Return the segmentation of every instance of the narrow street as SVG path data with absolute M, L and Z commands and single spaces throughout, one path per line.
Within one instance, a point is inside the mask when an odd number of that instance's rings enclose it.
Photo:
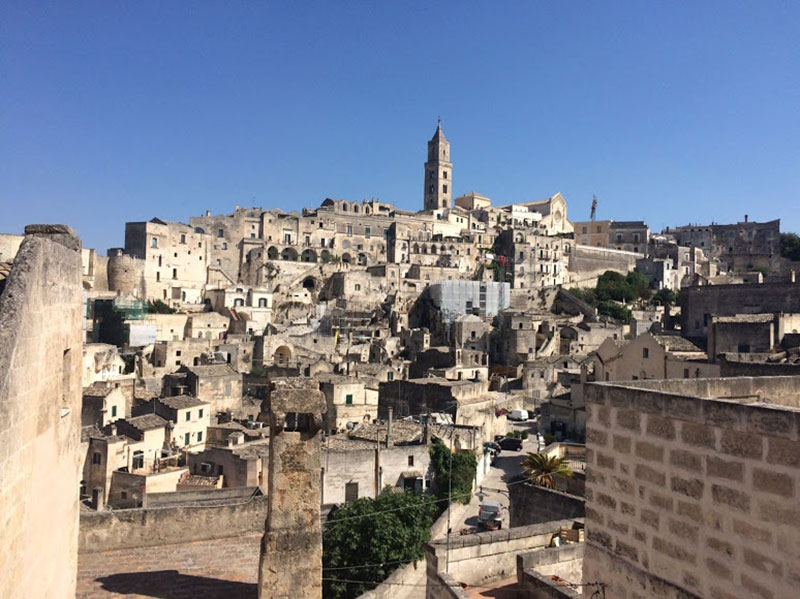
M 508 514 L 509 498 L 507 492 L 507 483 L 522 472 L 521 464 L 525 455 L 530 452 L 538 452 L 538 445 L 536 433 L 537 429 L 536 422 L 532 420 L 525 422 L 509 422 L 508 431 L 527 431 L 530 435 L 523 443 L 521 452 L 504 450 L 496 457 L 494 463 L 480 485 L 485 495 L 485 500 L 498 501 L 503 507 L 503 528 L 508 527 Z M 463 529 L 478 529 L 478 513 L 481 501 L 478 496 L 474 494 L 469 505 L 464 507 L 457 520 L 454 515 L 452 527 L 452 534 L 459 535 Z M 497 489 L 504 492 L 489 491 L 489 489 Z

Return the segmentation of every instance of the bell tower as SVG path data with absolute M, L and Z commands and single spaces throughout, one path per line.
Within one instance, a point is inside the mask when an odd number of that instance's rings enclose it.
M 441 125 L 441 120 L 439 119 L 435 134 L 428 143 L 428 156 L 425 166 L 424 197 L 424 210 L 433 210 L 445 208 L 451 208 L 452 186 L 452 164 L 450 160 L 450 144 L 445 137 Z

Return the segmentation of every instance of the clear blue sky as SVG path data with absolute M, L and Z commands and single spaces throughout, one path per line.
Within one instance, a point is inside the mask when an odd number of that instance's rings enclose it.
M 599 199 L 598 218 L 646 219 L 653 229 L 692 222 L 783 219 L 783 230 L 800 230 L 800 2 L 451 2 L 89 2 L 4 0 L 0 10 L 0 232 L 20 232 L 27 222 L 63 222 L 74 226 L 88 246 L 102 250 L 124 244 L 124 222 L 158 217 L 184 221 L 205 211 L 231 212 L 235 204 L 288 210 L 317 206 L 326 196 L 356 200 L 374 196 L 407 209 L 421 209 L 426 146 L 440 114 L 452 148 L 455 194 L 476 190 L 501 203 L 542 199 L 561 190 L 573 220 L 587 219 L 593 192 Z

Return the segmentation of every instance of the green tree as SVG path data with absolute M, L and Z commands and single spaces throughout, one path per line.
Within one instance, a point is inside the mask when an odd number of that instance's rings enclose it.
M 148 308 L 148 312 L 152 313 L 161 314 L 173 314 L 177 311 L 170 307 L 165 303 L 158 299 L 154 300 L 149 300 L 147 303 Z
M 800 261 L 800 236 L 794 233 L 782 233 L 780 237 L 780 252 L 781 256 L 793 261 Z
M 601 315 L 616 319 L 626 324 L 630 323 L 632 315 L 630 309 L 620 304 L 610 300 L 600 301 L 597 307 L 598 314 Z
M 677 294 L 673 290 L 666 288 L 662 288 L 653 295 L 651 299 L 651 303 L 666 306 L 671 306 L 677 304 Z
M 431 465 L 434 475 L 434 485 L 436 497 L 442 499 L 447 498 L 451 490 L 453 500 L 465 504 L 469 504 L 472 494 L 472 486 L 477 472 L 477 459 L 474 453 L 451 453 L 448 447 L 439 439 L 435 439 L 430 449 Z M 452 489 L 450 487 L 450 465 L 452 461 Z
M 522 466 L 531 481 L 536 485 L 550 488 L 554 487 L 555 478 L 558 476 L 569 478 L 573 477 L 573 472 L 569 467 L 565 458 L 560 458 L 543 454 L 533 453 L 528 453 L 522 462 Z
M 330 514 L 323 530 L 323 597 L 335 599 L 352 599 L 373 588 L 405 563 L 424 558 L 423 544 L 428 541 L 436 507 L 429 496 L 415 494 L 409 491 L 399 493 L 386 489 L 376 499 L 364 498 L 347 503 Z M 344 583 L 336 580 L 369 581 L 364 584 Z
M 627 274 L 624 281 L 631 287 L 636 294 L 638 298 L 647 300 L 652 294 L 649 285 L 649 280 L 642 274 L 634 271 Z
M 592 306 L 596 306 L 598 302 L 596 294 L 595 288 L 579 288 L 575 287 L 568 290 L 568 294 L 569 293 L 578 299 L 583 301 L 587 303 Z

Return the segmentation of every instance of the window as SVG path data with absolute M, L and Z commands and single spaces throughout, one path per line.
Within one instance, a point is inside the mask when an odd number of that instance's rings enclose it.
M 390 371 L 387 374 L 387 380 L 389 381 L 393 381 L 394 379 L 394 372 Z
M 227 250 L 228 248 L 227 242 L 223 242 L 222 245 L 222 250 Z
M 649 348 L 644 347 L 642 351 L 642 355 L 645 359 L 649 358 Z
M 220 238 L 224 237 L 224 230 L 222 229 L 218 229 L 217 235 L 219 239 Z
M 587 227 L 585 226 L 583 227 L 582 228 L 582 234 L 587 234 Z
M 226 383 L 225 386 L 225 393 L 226 397 L 229 397 L 231 394 L 231 383 Z
M 622 234 L 617 234 L 616 237 L 616 241 L 618 242 L 622 242 Z
M 365 226 L 365 231 L 364 235 L 366 238 L 370 238 L 371 236 L 371 227 L 367 226 L 366 228 Z
M 352 236 L 353 232 L 352 225 L 347 225 L 346 232 L 346 233 L 348 237 Z
M 132 469 L 140 469 L 144 467 L 144 454 L 142 450 L 134 451 L 132 463 Z
M 355 291 L 360 291 L 361 289 L 361 285 L 357 283 L 354 286 Z
M 173 279 L 177 279 L 177 269 L 173 269 L 172 272 L 172 277 Z
M 201 419 L 202 419 L 204 411 L 203 409 L 199 409 L 198 414 L 198 418 Z
M 114 418 L 117 416 L 117 406 L 112 406 L 111 413 L 111 417 Z
M 158 241 L 156 237 L 152 237 L 151 240 L 151 248 L 157 248 L 158 246 Z
M 353 395 L 351 394 L 346 394 L 345 401 L 346 405 L 352 405 L 353 403 Z
M 101 453 L 97 452 L 93 452 L 92 464 L 95 465 L 100 465 L 102 461 L 102 458 Z
M 683 377 L 688 379 L 689 377 L 689 369 L 687 368 L 688 369 L 684 369 L 683 373 Z
M 447 171 L 443 171 L 443 178 L 446 179 L 448 178 L 448 173 Z
M 180 242 L 181 244 L 185 244 L 186 242 L 186 236 L 185 234 L 181 234 L 180 237 Z
M 200 431 L 198 431 L 197 434 L 197 441 L 198 443 L 202 442 L 203 437 L 203 433 Z
M 348 482 L 345 486 L 345 503 L 357 500 L 359 491 L 357 482 Z
M 258 307 L 260 307 L 262 308 L 267 306 L 267 302 L 266 298 L 260 298 L 258 302 Z
M 188 446 L 189 444 L 190 446 L 190 433 L 186 432 L 184 436 L 184 445 Z
M 448 193 L 448 188 L 447 184 L 443 184 L 443 193 Z
M 414 457 L 415 456 L 412 455 L 408 456 L 408 466 L 414 466 Z
M 121 491 L 120 494 L 120 499 L 127 499 L 127 492 L 123 491 Z
M 185 419 L 186 421 L 190 421 L 191 419 L 191 415 L 190 411 L 187 411 L 185 414 Z

